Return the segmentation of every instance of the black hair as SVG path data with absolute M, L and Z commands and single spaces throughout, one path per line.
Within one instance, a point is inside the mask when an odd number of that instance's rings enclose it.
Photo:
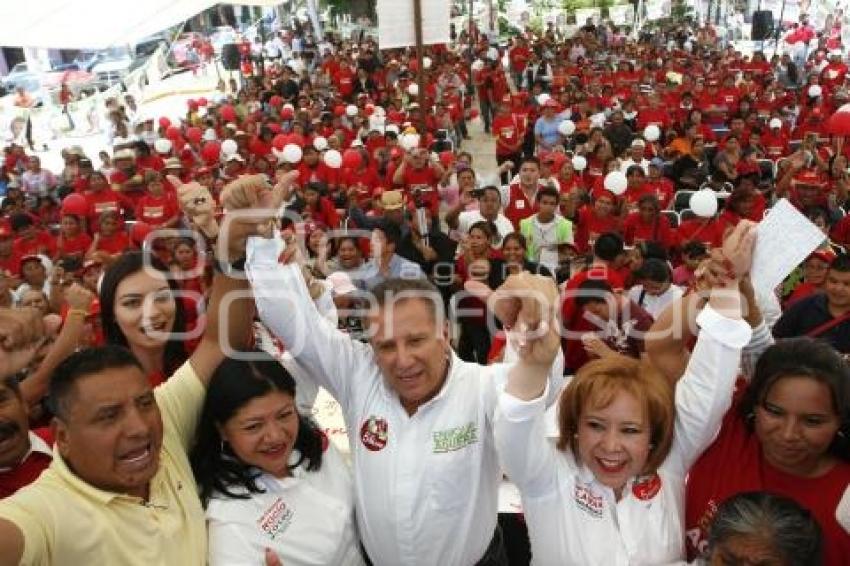
M 695 241 L 689 241 L 683 246 L 682 251 L 683 255 L 693 258 L 701 258 L 706 256 L 708 252 L 707 248 L 703 242 Z
M 850 254 L 843 253 L 836 256 L 833 260 L 830 265 L 830 271 L 834 271 L 844 273 L 850 272 Z
M 829 447 L 829 453 L 844 461 L 850 461 L 850 368 L 837 351 L 827 343 L 807 337 L 797 337 L 781 340 L 768 348 L 757 361 L 752 380 L 742 398 L 739 408 L 740 413 L 751 432 L 754 427 L 754 414 L 756 407 L 763 404 L 770 389 L 782 378 L 792 376 L 809 377 L 825 385 L 830 389 L 833 406 L 839 421 L 839 430 Z
M 506 234 L 502 240 L 502 247 L 508 242 L 512 240 L 516 241 L 519 246 L 526 250 L 527 248 L 527 240 L 523 234 L 519 232 L 513 232 Z
M 501 197 L 501 191 L 498 186 L 492 185 L 488 185 L 486 186 L 485 186 L 481 189 L 482 195 L 487 192 L 492 192 L 496 193 L 501 202 L 502 195 Z
M 33 225 L 34 223 L 33 218 L 29 214 L 25 213 L 17 213 L 10 217 L 10 223 L 12 230 L 16 232 L 22 229 Z
M 205 506 L 216 492 L 231 498 L 246 499 L 252 494 L 265 492 L 255 481 L 263 473 L 240 461 L 222 439 L 218 427 L 223 425 L 251 400 L 278 391 L 295 398 L 296 383 L 288 371 L 276 360 L 264 352 L 252 352 L 256 359 L 246 360 L 226 358 L 215 370 L 210 380 L 200 418 L 196 443 L 190 454 L 190 460 L 198 486 L 201 500 Z M 293 450 L 298 452 L 299 460 L 288 468 L 293 469 L 305 462 L 307 471 L 315 471 L 321 468 L 323 447 L 323 433 L 308 417 L 298 414 L 299 427 Z
M 170 271 L 157 257 L 147 252 L 139 251 L 128 251 L 121 255 L 104 273 L 100 288 L 101 320 L 106 342 L 126 347 L 130 347 L 115 318 L 115 305 L 117 289 L 120 283 L 127 277 L 144 269 L 151 268 L 162 273 L 172 293 L 179 293 L 179 288 Z M 177 370 L 187 358 L 183 338 L 176 337 L 168 340 L 165 347 L 163 373 L 167 376 Z M 183 302 L 175 296 L 175 317 L 171 333 L 178 336 L 186 330 Z
M 553 188 L 549 186 L 544 186 L 537 191 L 535 199 L 538 203 L 542 201 L 543 197 L 549 196 L 555 199 L 557 204 L 560 197 L 558 191 Z
M 401 231 L 399 225 L 389 219 L 383 218 L 375 228 L 381 231 L 384 235 L 388 243 L 394 244 L 396 250 L 402 241 Z
M 656 258 L 649 258 L 644 261 L 637 273 L 638 278 L 659 283 L 666 283 L 671 281 L 672 277 L 671 271 L 669 266 L 666 262 Z
M 635 245 L 635 249 L 639 251 L 643 260 L 650 259 L 657 259 L 666 262 L 670 259 L 664 246 L 660 242 L 650 241 L 641 241 Z
M 592 302 L 607 302 L 609 296 L 613 293 L 613 289 L 607 281 L 602 279 L 588 279 L 579 284 L 577 295 L 575 299 L 576 306 L 582 307 Z
M 519 165 L 520 169 L 522 165 L 526 163 L 531 163 L 535 164 L 539 169 L 541 165 L 541 162 L 539 158 L 535 156 L 526 156 L 520 161 Z
M 624 241 L 617 233 L 609 232 L 600 235 L 594 243 L 593 250 L 593 254 L 597 257 L 605 261 L 614 261 L 616 258 L 624 253 Z
M 74 385 L 82 378 L 109 369 L 129 368 L 134 367 L 143 370 L 139 361 L 127 348 L 112 344 L 101 347 L 89 348 L 76 352 L 61 362 L 53 372 L 50 379 L 46 401 L 49 409 L 57 418 L 64 419 L 68 416 L 68 402 L 74 390 Z

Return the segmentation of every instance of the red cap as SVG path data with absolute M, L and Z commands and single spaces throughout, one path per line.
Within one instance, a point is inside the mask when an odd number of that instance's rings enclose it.
M 796 174 L 793 179 L 796 184 L 801 185 L 820 187 L 824 186 L 824 181 L 816 171 L 811 169 L 803 170 Z
M 820 259 L 826 263 L 831 265 L 832 261 L 835 259 L 836 255 L 832 250 L 828 249 L 821 250 L 817 250 L 811 254 L 810 254 L 809 258 L 816 258 Z

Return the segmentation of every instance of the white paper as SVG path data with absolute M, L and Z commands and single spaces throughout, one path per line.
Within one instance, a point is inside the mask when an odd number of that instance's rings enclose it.
M 415 46 L 414 13 L 413 0 L 377 0 L 376 11 L 378 19 L 378 35 L 380 49 Z M 443 43 L 450 43 L 450 0 L 422 0 L 421 4 L 422 26 L 422 36 L 424 45 Z
M 751 272 L 753 287 L 766 293 L 771 291 L 785 279 L 787 275 L 824 241 L 825 237 L 824 233 L 812 223 L 786 199 L 781 199 L 771 208 L 769 213 L 758 225 Z
M 499 513 L 522 513 L 521 497 L 518 488 L 507 480 L 503 479 L 499 485 L 498 510 Z

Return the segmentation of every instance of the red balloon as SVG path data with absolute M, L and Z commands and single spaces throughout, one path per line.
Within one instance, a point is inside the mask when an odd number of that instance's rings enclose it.
M 221 148 L 219 141 L 208 141 L 203 146 L 200 153 L 202 158 L 206 164 L 211 165 L 216 163 L 219 161 Z
M 89 210 L 88 202 L 83 195 L 76 193 L 71 193 L 64 198 L 61 205 L 61 215 L 73 215 L 83 217 L 87 215 Z
M 283 98 L 278 95 L 273 95 L 269 100 L 270 105 L 275 108 L 277 108 L 283 105 Z
M 198 105 L 197 101 L 191 99 L 187 101 L 188 108 L 192 111 L 196 111 L 198 109 Z
M 285 146 L 289 141 L 288 135 L 283 134 L 277 134 L 273 139 L 272 144 L 275 149 L 282 151 Z
M 200 143 L 201 139 L 202 139 L 203 133 L 201 129 L 197 127 L 189 127 L 186 132 L 186 139 L 195 144 Z
M 344 152 L 343 157 L 342 164 L 344 168 L 356 170 L 361 166 L 362 162 L 362 157 L 359 151 L 355 149 L 349 149 Z
M 179 128 L 174 126 L 169 126 L 166 130 L 165 137 L 173 142 L 181 137 L 181 133 Z
M 197 102 L 198 106 L 202 107 L 206 107 L 208 105 L 208 101 L 206 98 L 202 97 L 197 100 Z
M 160 127 L 164 129 L 166 129 L 170 127 L 171 126 L 171 122 L 169 118 L 165 117 L 160 117 L 158 121 Z
M 346 113 L 346 107 L 343 105 L 337 105 L 334 109 L 334 114 L 339 117 L 344 116 Z
M 231 105 L 225 105 L 221 107 L 219 112 L 221 117 L 225 120 L 229 122 L 234 122 L 236 119 L 236 113 L 235 108 Z
M 455 160 L 455 156 L 453 152 L 448 150 L 440 153 L 439 157 L 441 164 L 445 167 L 450 167 Z

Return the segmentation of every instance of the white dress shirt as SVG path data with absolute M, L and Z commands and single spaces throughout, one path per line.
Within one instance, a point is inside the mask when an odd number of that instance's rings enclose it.
M 646 311 L 655 319 L 662 313 L 667 306 L 674 302 L 682 296 L 684 292 L 680 287 L 671 284 L 664 292 L 658 295 L 651 295 L 648 293 L 644 293 L 643 285 L 636 285 L 630 288 L 627 294 L 629 299 L 640 306 Z M 641 294 L 643 294 L 643 300 L 641 301 Z
M 307 471 L 305 463 L 292 470 L 291 477 L 280 479 L 264 473 L 255 482 L 265 493 L 251 493 L 244 489 L 234 489 L 233 492 L 248 495 L 247 499 L 234 498 L 216 493 L 209 503 L 206 513 L 209 537 L 208 562 L 209 566 L 255 566 L 264 563 L 265 548 L 274 551 L 286 566 L 363 566 L 364 562 L 360 553 L 354 518 L 354 498 L 350 471 L 334 448 L 330 445 L 323 455 L 321 468 L 316 471 Z M 299 456 L 294 450 L 289 463 L 295 464 Z
M 500 395 L 495 434 L 501 462 L 511 481 L 518 486 L 528 527 L 534 564 L 538 566 L 585 565 L 655 565 L 677 563 L 684 558 L 684 505 L 685 479 L 689 468 L 714 439 L 731 404 L 731 394 L 738 371 L 741 349 L 749 340 L 751 332 L 745 321 L 728 319 L 707 306 L 697 319 L 702 330 L 685 373 L 677 385 L 675 393 L 676 419 L 671 451 L 654 477 L 630 479 L 623 490 L 621 499 L 617 501 L 612 490 L 596 480 L 594 475 L 570 451 L 560 452 L 546 436 L 545 394 L 536 400 L 524 402 L 504 392 Z
M 365 547 L 375 566 L 469 566 L 481 559 L 494 534 L 497 516 L 497 490 L 501 474 L 496 455 L 492 430 L 498 388 L 506 381 L 506 365 L 486 366 L 463 362 L 452 351 L 448 376 L 442 390 L 410 416 L 402 406 L 395 391 L 386 384 L 370 345 L 354 340 L 317 315 L 298 267 L 279 265 L 280 240 L 249 239 L 246 270 L 251 281 L 260 317 L 272 332 L 281 338 L 300 366 L 340 403 L 350 433 L 358 527 Z

